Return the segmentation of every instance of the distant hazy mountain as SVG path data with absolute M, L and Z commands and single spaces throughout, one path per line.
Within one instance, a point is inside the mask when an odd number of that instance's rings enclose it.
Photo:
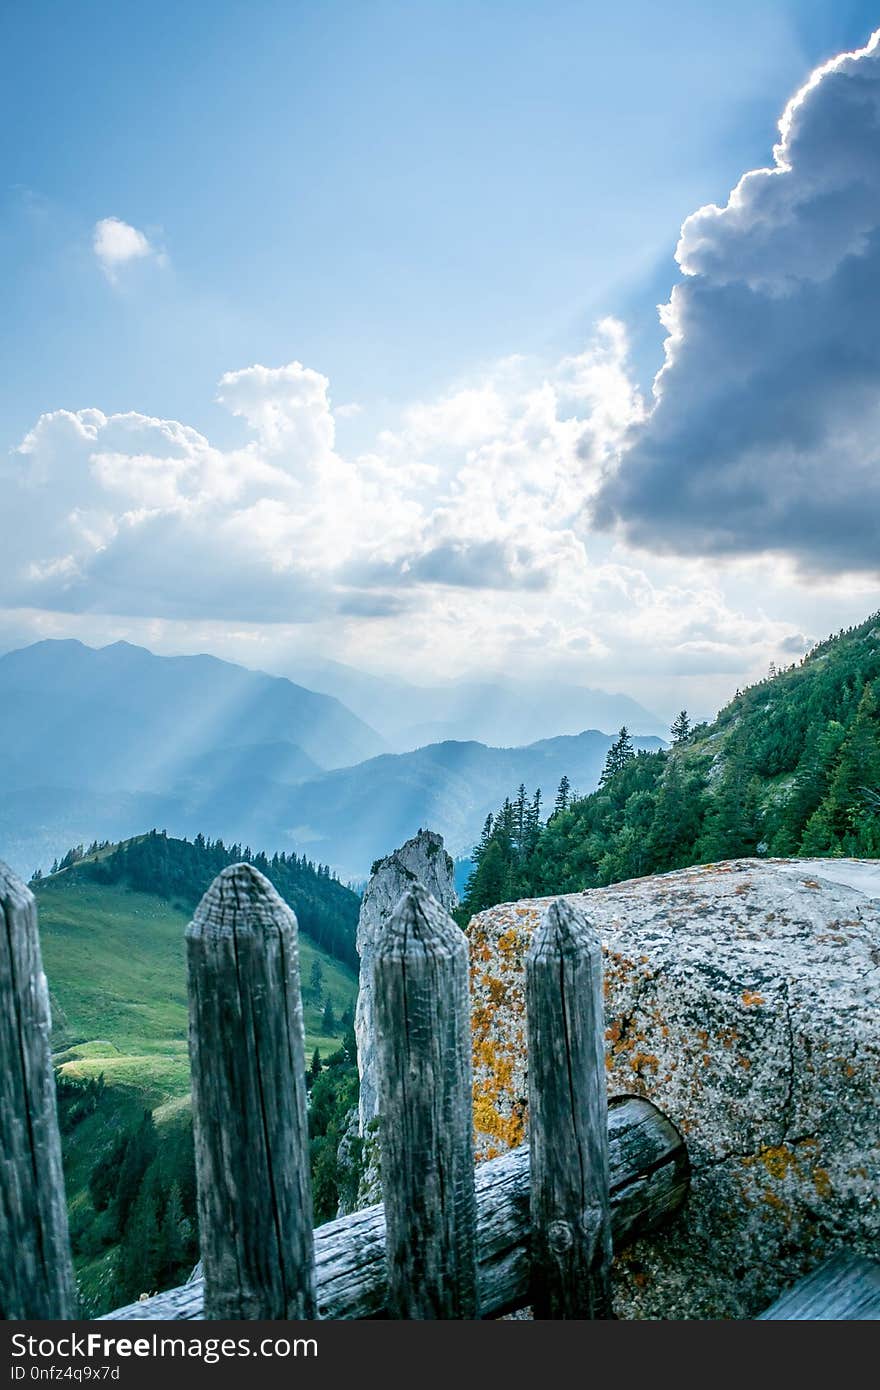
M 333 698 L 304 689 L 286 679 L 255 672 L 206 656 L 166 658 L 122 642 L 97 650 L 75 641 L 44 641 L 0 658 L 0 855 L 23 873 L 48 864 L 74 842 L 127 837 L 156 825 L 183 834 L 199 830 L 199 807 L 210 808 L 211 821 L 234 839 L 255 804 L 261 807 L 261 823 L 272 829 L 271 845 L 292 844 L 271 816 L 280 794 L 301 779 L 373 756 L 387 746 L 380 736 Z
M 530 793 L 541 787 L 546 805 L 551 804 L 562 776 L 567 774 L 574 788 L 583 794 L 596 788 L 611 738 L 593 729 L 580 734 L 544 740 L 522 748 L 492 748 L 477 742 L 444 742 L 402 754 L 381 756 L 352 768 L 339 770 L 305 782 L 292 791 L 288 800 L 290 833 L 312 856 L 329 861 L 350 877 L 364 876 L 373 860 L 400 844 L 423 826 L 442 832 L 452 855 L 469 854 L 487 815 L 524 782 Z M 638 748 L 657 749 L 662 740 L 652 737 L 634 740 Z
M 523 746 L 541 739 L 595 728 L 611 734 L 625 724 L 633 734 L 666 736 L 668 729 L 663 720 L 626 695 L 556 682 L 527 682 L 498 677 L 484 682 L 464 681 L 427 686 L 415 685 L 393 678 L 377 677 L 334 662 L 296 667 L 295 677 L 309 687 L 335 696 L 385 737 L 395 751 L 407 751 L 435 742 L 476 740 L 497 747 Z
M 162 657 L 122 642 L 97 650 L 75 641 L 45 641 L 0 657 L 0 783 L 5 790 L 51 786 L 130 791 L 179 792 L 181 780 L 231 776 L 241 745 L 263 745 L 264 752 L 249 757 L 249 771 L 268 773 L 269 767 L 281 765 L 298 776 L 356 763 L 385 749 L 382 738 L 333 698 L 301 688 L 286 679 L 253 672 L 210 656 Z
M 26 874 L 77 843 L 128 837 L 154 827 L 190 837 L 199 831 L 268 850 L 297 849 L 355 879 L 366 876 L 372 862 L 425 826 L 441 831 L 453 853 L 468 854 L 487 814 L 524 781 L 530 792 L 540 786 L 549 803 L 563 774 L 584 794 L 596 786 L 611 737 L 595 730 L 503 749 L 475 741 L 446 740 L 400 754 L 380 753 L 383 739 L 334 698 L 208 657 L 163 658 L 121 643 L 96 651 L 75 642 L 44 642 L 0 659 L 0 855 Z M 500 699 L 496 686 L 484 688 L 483 700 Z M 637 746 L 658 747 L 659 739 L 646 737 Z M 409 714 L 418 707 L 410 690 Z

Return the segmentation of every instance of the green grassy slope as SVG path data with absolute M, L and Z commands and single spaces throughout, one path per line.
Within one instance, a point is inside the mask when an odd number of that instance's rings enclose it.
M 190 914 L 157 897 L 116 886 L 68 881 L 63 875 L 36 885 L 43 959 L 53 1001 L 53 1045 L 63 1072 L 82 1077 L 104 1072 L 107 1083 L 134 1085 L 147 1103 L 155 1106 L 189 1093 L 184 933 Z M 307 1054 L 319 1047 L 323 1056 L 339 1047 L 340 1033 L 333 1037 L 323 1034 L 321 1011 L 310 998 L 308 985 L 314 960 L 318 959 L 337 1019 L 356 998 L 357 980 L 354 971 L 313 945 L 306 936 L 300 935 L 300 965 L 304 987 Z

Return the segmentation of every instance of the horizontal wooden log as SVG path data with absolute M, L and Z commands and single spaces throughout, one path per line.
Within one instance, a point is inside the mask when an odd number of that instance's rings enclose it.
M 615 1249 L 620 1250 L 639 1234 L 656 1228 L 681 1206 L 689 1187 L 689 1167 L 685 1143 L 671 1122 L 651 1103 L 641 1098 L 621 1098 L 610 1102 L 608 1119 L 612 1230 Z M 528 1303 L 530 1267 L 529 1254 L 530 1208 L 528 1144 L 476 1168 L 479 1301 L 483 1316 L 492 1317 Z M 320 1319 L 353 1319 L 385 1316 L 386 1280 L 384 1209 L 380 1204 L 322 1225 L 314 1232 L 318 1310 Z M 200 1276 L 181 1287 L 104 1315 L 111 1320 L 200 1319 L 203 1315 L 203 1283 Z
M 760 1316 L 758 1320 L 880 1320 L 880 1262 L 849 1253 L 842 1253 L 824 1262 L 785 1293 Z

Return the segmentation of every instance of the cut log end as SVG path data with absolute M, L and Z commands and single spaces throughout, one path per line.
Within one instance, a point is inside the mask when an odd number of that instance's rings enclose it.
M 467 937 L 419 881 L 414 881 L 402 896 L 392 912 L 383 924 L 376 943 L 375 961 L 409 959 L 420 957 L 441 959 L 458 956 L 467 957 Z
M 266 877 L 251 864 L 243 862 L 226 867 L 218 874 L 201 899 L 186 932 L 187 941 L 194 942 L 219 938 L 268 935 L 276 936 L 287 928 L 294 933 L 296 929 L 295 914 Z
M 526 961 L 537 963 L 552 960 L 575 958 L 589 958 L 597 962 L 601 960 L 601 943 L 598 933 L 582 907 L 565 898 L 558 898 L 549 904 L 535 932 L 526 955 Z

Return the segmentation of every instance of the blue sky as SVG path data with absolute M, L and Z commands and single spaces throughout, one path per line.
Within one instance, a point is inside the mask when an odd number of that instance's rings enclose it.
M 626 327 L 626 379 L 648 400 L 665 341 L 656 310 L 680 276 L 673 256 L 683 220 L 707 202 L 723 203 L 744 171 L 768 164 L 782 107 L 818 63 L 864 44 L 880 20 L 880 6 L 833 0 L 592 4 L 411 0 L 407 3 L 82 3 L 8 3 L 0 16 L 4 79 L 0 87 L 0 263 L 4 370 L 0 377 L 1 454 L 17 448 L 42 416 L 61 411 L 144 416 L 193 428 L 219 452 L 249 447 L 266 422 L 268 381 L 236 380 L 225 407 L 216 400 L 223 375 L 296 362 L 324 378 L 335 415 L 333 449 L 353 459 L 382 452 L 388 488 L 397 470 L 440 468 L 487 442 L 489 427 L 444 429 L 432 404 L 465 394 L 468 411 L 510 377 L 509 358 L 537 364 L 524 394 L 593 341 L 596 322 L 611 316 Z M 20 554 L 21 565 L 68 565 L 62 597 L 1 596 L 0 644 L 49 631 L 140 638 L 174 650 L 199 644 L 277 668 L 306 652 L 403 670 L 425 659 L 425 647 L 406 643 L 406 625 L 435 620 L 451 634 L 462 617 L 455 605 L 482 588 L 508 619 L 511 592 L 553 593 L 547 566 L 529 569 L 538 541 L 497 532 L 493 549 L 466 557 L 438 530 L 443 498 L 430 510 L 434 541 L 402 562 L 398 552 L 355 556 L 331 584 L 344 598 L 331 613 L 316 566 L 279 600 L 309 622 L 259 621 L 259 604 L 230 607 L 221 586 L 189 610 L 150 596 L 148 551 L 124 571 L 111 559 L 106 508 L 91 530 L 120 602 L 71 582 L 84 563 L 80 554 Z M 698 671 L 707 701 L 795 633 L 816 635 L 870 603 L 876 576 L 843 590 L 825 575 L 824 589 L 778 569 L 779 596 L 741 670 Z M 645 694 L 659 680 L 669 701 L 694 670 L 670 657 L 636 671 L 629 660 L 608 660 L 609 640 L 585 618 L 574 642 L 551 632 L 532 617 L 516 621 L 489 659 L 502 664 L 510 650 L 527 662 L 548 645 L 564 664 L 582 661 Z M 722 602 L 743 616 L 768 583 L 737 540 Z M 95 252 L 96 225 L 111 217 L 137 231 L 146 251 L 108 266 Z M 621 552 L 609 530 L 589 532 L 589 565 L 622 565 L 668 587 L 669 575 Z M 666 544 L 622 512 L 620 489 L 608 513 L 645 555 L 669 553 Z M 675 544 L 714 573 L 716 552 L 690 534 Z M 270 538 L 265 487 L 251 477 L 249 497 Z M 448 637 L 437 650 L 453 670 L 467 665 Z M 70 494 L 70 506 L 97 518 L 93 499 Z M 572 508 L 562 529 L 582 539 Z M 226 464 L 202 460 L 213 481 Z

